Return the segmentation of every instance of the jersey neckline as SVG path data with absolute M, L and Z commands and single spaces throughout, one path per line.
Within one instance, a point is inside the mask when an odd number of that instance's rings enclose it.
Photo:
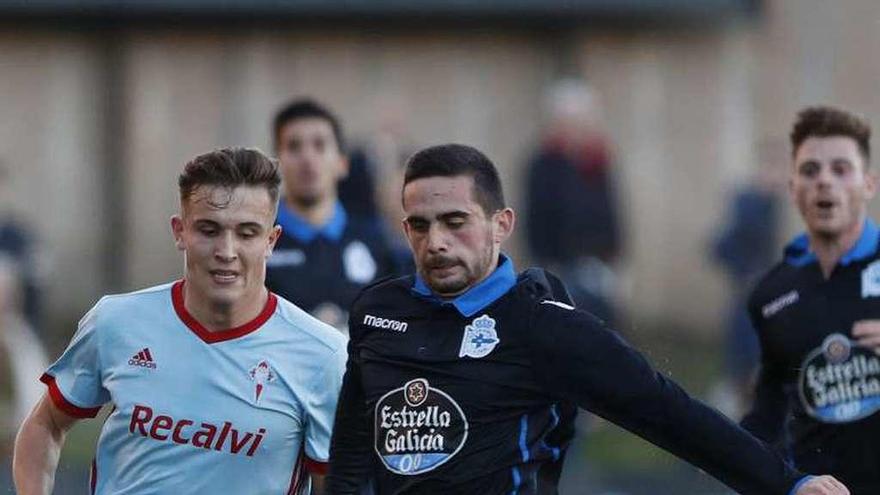
M 211 344 L 239 338 L 258 330 L 274 313 L 277 306 L 277 297 L 270 290 L 265 306 L 255 318 L 237 327 L 219 331 L 210 331 L 196 319 L 185 307 L 183 290 L 184 280 L 178 280 L 173 284 L 171 292 L 174 310 L 182 322 L 197 336 L 206 343 Z

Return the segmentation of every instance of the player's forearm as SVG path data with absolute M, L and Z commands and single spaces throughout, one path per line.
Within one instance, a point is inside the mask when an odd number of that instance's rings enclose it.
M 13 462 L 13 470 L 16 489 L 19 495 L 49 495 L 53 490 L 55 473 L 66 434 L 66 431 L 55 426 L 49 418 L 37 416 L 36 411 L 24 421 L 20 429 L 15 442 Z
M 615 334 L 593 320 L 573 312 L 557 312 L 556 322 L 538 322 L 543 331 L 535 339 L 536 370 L 543 375 L 547 388 L 635 433 L 704 470 L 740 493 L 747 494 L 785 494 L 801 475 L 787 466 L 782 459 L 761 442 L 716 411 L 691 398 L 675 383 L 653 369 L 644 358 Z

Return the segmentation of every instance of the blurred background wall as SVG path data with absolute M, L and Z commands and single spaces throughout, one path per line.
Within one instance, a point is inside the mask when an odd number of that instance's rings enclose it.
M 684 2 L 584 2 L 581 8 L 538 9 L 538 14 L 488 10 L 416 13 L 366 17 L 308 7 L 274 16 L 177 9 L 168 14 L 100 10 L 6 8 L 7 18 L 0 30 L 0 162 L 9 170 L 3 203 L 33 227 L 46 253 L 47 324 L 57 332 L 106 291 L 128 290 L 177 276 L 181 262 L 170 241 L 167 222 L 175 207 L 174 179 L 183 162 L 201 151 L 225 145 L 269 146 L 269 118 L 276 106 L 295 95 L 313 95 L 338 110 L 354 138 L 369 134 L 383 105 L 392 100 L 401 107 L 411 139 L 418 145 L 457 140 L 482 148 L 501 167 L 513 206 L 522 206 L 522 170 L 540 132 L 542 88 L 561 76 L 582 76 L 598 90 L 614 152 L 626 232 L 623 297 L 631 322 L 665 320 L 686 331 L 717 332 L 716 317 L 725 297 L 721 275 L 705 261 L 706 240 L 722 214 L 726 191 L 756 167 L 755 143 L 766 138 L 783 139 L 797 108 L 816 102 L 838 103 L 873 118 L 880 110 L 874 94 L 880 63 L 869 51 L 880 44 L 876 23 L 880 12 L 873 1 L 770 0 L 763 2 Z M 509 248 L 522 264 L 529 262 L 517 241 Z
M 464 2 L 289 2 L 185 2 L 45 2 L 0 2 L 0 165 L 5 169 L 0 204 L 32 229 L 38 239 L 45 311 L 42 328 L 53 358 L 68 340 L 80 315 L 105 292 L 126 291 L 178 277 L 183 262 L 171 243 L 168 218 L 176 209 L 176 177 L 183 163 L 196 154 L 219 146 L 242 145 L 271 150 L 269 121 L 275 108 L 293 96 L 312 95 L 337 111 L 354 140 L 372 133 L 385 106 L 398 104 L 408 137 L 418 146 L 453 141 L 474 145 L 487 153 L 501 169 L 513 207 L 522 208 L 524 167 L 541 134 L 543 88 L 561 77 L 582 77 L 597 90 L 613 152 L 626 246 L 620 265 L 619 301 L 626 313 L 624 333 L 679 332 L 691 338 L 717 342 L 728 291 L 722 274 L 707 257 L 708 244 L 723 215 L 732 188 L 748 179 L 758 164 L 756 143 L 784 139 L 797 109 L 812 103 L 840 104 L 880 124 L 880 101 L 875 94 L 879 80 L 880 4 L 872 0 L 713 0 L 538 2 L 490 2 L 473 7 Z M 530 260 L 519 236 L 508 249 L 523 268 Z M 784 238 L 799 228 L 793 210 L 786 209 Z

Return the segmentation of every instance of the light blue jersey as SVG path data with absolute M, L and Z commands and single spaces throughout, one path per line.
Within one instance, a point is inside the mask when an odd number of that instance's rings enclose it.
M 182 281 L 128 294 L 104 297 L 84 317 L 68 348 L 42 377 L 56 406 L 76 417 L 94 417 L 100 407 L 109 402 L 114 407 L 100 433 L 92 481 L 93 493 L 110 495 L 133 494 L 284 494 L 295 491 L 303 476 L 299 464 L 319 473 L 326 465 L 336 404 L 346 361 L 345 338 L 337 331 L 321 323 L 287 301 L 270 294 L 266 307 L 256 319 L 238 328 L 217 332 L 209 332 L 184 309 Z

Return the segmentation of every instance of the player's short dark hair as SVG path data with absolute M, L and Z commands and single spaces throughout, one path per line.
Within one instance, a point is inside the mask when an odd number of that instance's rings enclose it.
M 871 128 L 869 122 L 861 116 L 830 106 L 813 106 L 802 109 L 798 114 L 790 135 L 793 156 L 796 153 L 800 145 L 810 137 L 825 137 L 840 136 L 852 138 L 856 142 L 867 166 L 870 156 L 870 142 Z
M 236 147 L 218 149 L 198 156 L 186 163 L 178 181 L 181 201 L 185 202 L 199 186 L 217 186 L 231 188 L 245 186 L 266 187 L 273 204 L 277 203 L 281 181 L 281 176 L 276 162 L 257 149 Z
M 470 146 L 459 144 L 445 144 L 426 148 L 413 155 L 407 162 L 404 180 L 404 187 L 411 182 L 421 178 L 438 177 L 452 177 L 465 175 L 473 178 L 475 199 L 487 215 L 504 208 L 505 204 L 503 190 L 500 178 L 495 166 L 482 152 Z
M 291 101 L 281 108 L 276 114 L 273 120 L 273 131 L 274 149 L 278 151 L 280 144 L 281 132 L 283 127 L 289 123 L 297 120 L 315 118 L 323 120 L 329 123 L 332 129 L 338 150 L 343 153 L 345 149 L 345 141 L 342 128 L 339 120 L 330 109 L 314 100 L 307 98 L 299 98 Z

